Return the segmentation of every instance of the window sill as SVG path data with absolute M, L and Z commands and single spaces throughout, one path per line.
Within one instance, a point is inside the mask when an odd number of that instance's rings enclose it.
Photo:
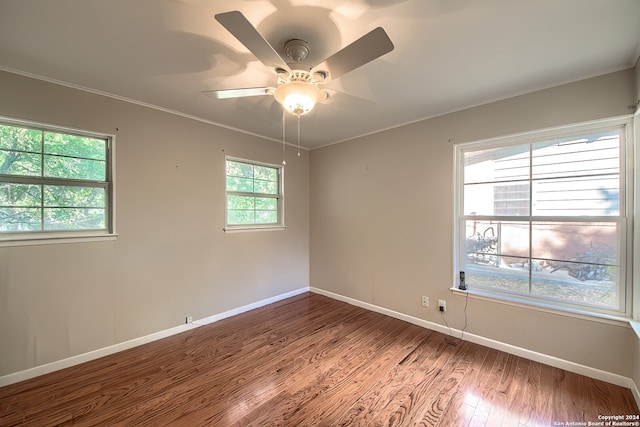
M 0 237 L 0 247 L 25 246 L 45 245 L 54 244 L 82 243 L 93 242 L 112 241 L 116 240 L 117 234 L 86 234 L 75 235 L 49 234 L 45 236 L 41 235 L 27 236 L 8 236 Z
M 559 308 L 553 305 L 528 301 L 515 297 L 498 297 L 489 293 L 477 290 L 461 290 L 455 287 L 450 288 L 452 293 L 472 298 L 509 305 L 548 313 L 575 318 L 620 326 L 629 326 L 632 320 L 622 316 L 618 316 L 569 308 Z M 640 331 L 640 322 L 637 329 Z
M 276 225 L 274 226 L 230 226 L 222 229 L 226 233 L 252 232 L 261 231 L 277 231 L 286 230 L 286 226 Z

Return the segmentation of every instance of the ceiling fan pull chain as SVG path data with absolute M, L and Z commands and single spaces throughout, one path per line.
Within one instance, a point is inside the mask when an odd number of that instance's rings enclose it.
M 283 158 L 282 162 L 283 166 L 286 166 L 285 151 L 286 147 L 285 142 L 285 111 L 283 107 L 282 118 L 282 154 Z
M 297 118 L 297 157 L 301 157 L 300 148 L 300 115 L 298 115 Z

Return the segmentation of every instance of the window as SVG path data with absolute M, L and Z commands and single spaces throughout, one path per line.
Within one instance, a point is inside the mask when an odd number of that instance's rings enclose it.
M 283 223 L 282 214 L 282 167 L 251 162 L 245 160 L 226 158 L 226 229 L 269 228 L 282 227 Z
M 630 315 L 630 264 L 630 247 L 632 179 L 627 179 L 627 159 L 632 160 L 625 142 L 630 123 L 624 120 L 611 120 L 604 122 L 456 146 L 456 274 L 463 270 L 469 291 L 501 298 L 577 312 L 621 316 Z
M 112 197 L 111 170 L 111 137 L 73 131 L 64 129 L 7 120 L 0 120 L 0 240 L 15 240 L 52 237 L 68 237 L 92 234 L 107 234 L 112 232 L 111 201 Z

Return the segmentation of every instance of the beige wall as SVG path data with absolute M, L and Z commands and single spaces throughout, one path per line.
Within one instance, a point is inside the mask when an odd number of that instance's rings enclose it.
M 311 259 L 310 282 L 312 286 L 422 319 L 444 324 L 437 308 L 437 299 L 447 299 L 446 319 L 453 328 L 463 329 L 465 299 L 448 291 L 453 283 L 452 224 L 453 144 L 584 121 L 627 114 L 633 97 L 633 70 L 627 70 L 517 97 L 416 123 L 311 152 Z M 631 329 L 626 326 L 601 323 L 470 298 L 468 302 L 468 332 L 627 377 L 632 375 L 634 344 Z M 430 296 L 431 308 L 420 307 L 420 295 Z
M 308 155 L 296 160 L 294 150 L 289 150 L 285 176 L 285 212 L 287 229 L 283 231 L 224 233 L 224 154 L 278 165 L 282 161 L 281 146 L 275 143 L 164 112 L 36 80 L 0 72 L 0 115 L 116 135 L 116 213 L 118 237 L 117 241 L 0 248 L 0 376 L 126 341 L 183 324 L 187 314 L 199 319 L 307 286 L 309 269 L 309 206 Z

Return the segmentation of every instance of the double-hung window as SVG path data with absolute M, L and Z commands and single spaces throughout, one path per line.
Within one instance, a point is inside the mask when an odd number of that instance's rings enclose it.
M 110 136 L 70 130 L 56 127 L 9 120 L 0 120 L 0 240 L 8 241 L 104 235 L 112 233 L 112 185 L 111 162 L 112 140 Z
M 227 157 L 226 162 L 226 230 L 244 229 L 282 228 L 283 224 L 282 167 Z
M 631 252 L 632 180 L 628 175 L 633 168 L 627 164 L 632 161 L 631 144 L 627 142 L 630 124 L 628 120 L 618 119 L 474 143 L 458 144 L 455 148 L 456 169 L 455 276 L 463 272 L 469 291 L 498 298 L 581 313 L 620 316 L 630 316 Z

